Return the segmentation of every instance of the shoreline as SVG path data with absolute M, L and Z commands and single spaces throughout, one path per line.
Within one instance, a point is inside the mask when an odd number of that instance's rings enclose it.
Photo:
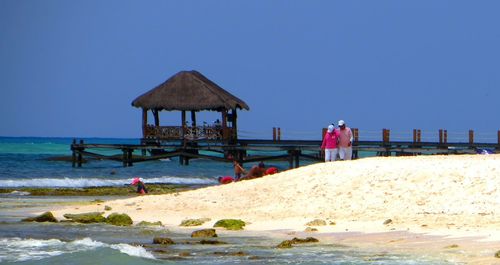
M 105 202 L 101 205 L 92 205 L 56 209 L 53 213 L 59 220 L 64 213 L 102 212 L 104 205 L 111 206 L 112 212 L 127 213 L 135 222 L 146 221 L 152 222 L 161 221 L 167 228 L 174 229 L 183 219 L 210 218 L 212 222 L 198 228 L 208 227 L 219 219 L 240 219 L 250 223 L 244 229 L 254 233 L 274 231 L 289 231 L 286 233 L 303 233 L 307 223 L 318 218 L 336 225 L 316 226 L 318 232 L 307 233 L 311 236 L 329 234 L 358 232 L 365 236 L 358 237 L 360 242 L 381 242 L 374 239 L 381 234 L 388 246 L 397 249 L 405 245 L 394 233 L 408 233 L 403 241 L 414 242 L 408 239 L 414 237 L 426 238 L 425 243 L 415 243 L 414 251 L 418 251 L 422 244 L 427 251 L 450 252 L 450 250 L 434 246 L 437 242 L 457 242 L 459 251 L 475 257 L 473 264 L 500 264 L 500 259 L 494 259 L 494 253 L 500 249 L 500 224 L 497 218 L 500 214 L 500 190 L 496 187 L 500 180 L 500 155 L 451 155 L 447 156 L 429 156 L 374 158 L 315 164 L 256 179 L 163 195 L 149 195 Z

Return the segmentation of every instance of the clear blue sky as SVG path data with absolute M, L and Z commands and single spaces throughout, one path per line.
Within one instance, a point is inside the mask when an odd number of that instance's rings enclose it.
M 500 127 L 500 1 L 425 0 L 421 1 L 266 1 L 196 1 L 58 0 L 0 0 L 0 136 L 141 137 L 141 110 L 131 106 L 131 101 L 181 70 L 197 70 L 230 92 L 244 100 L 252 110 L 239 113 L 239 128 L 246 131 L 271 131 L 272 126 L 281 127 L 284 132 L 316 131 L 343 118 L 349 126 L 369 131 L 379 131 L 383 128 L 410 132 L 414 128 L 433 131 L 443 128 L 464 133 L 471 128 L 481 132 L 495 133 Z M 162 123 L 180 123 L 180 113 L 162 113 Z

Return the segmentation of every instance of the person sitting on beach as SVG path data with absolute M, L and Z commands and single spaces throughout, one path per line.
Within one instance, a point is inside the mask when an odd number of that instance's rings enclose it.
M 253 166 L 248 172 L 243 179 L 247 180 L 250 179 L 258 178 L 263 176 L 266 170 L 265 168 L 265 164 L 262 162 L 260 162 L 257 166 Z
M 142 180 L 138 177 L 135 177 L 131 183 L 132 186 L 136 186 L 137 184 L 137 193 L 142 195 L 143 194 L 147 194 L 148 192 L 146 187 Z
M 234 180 L 231 176 L 224 176 L 222 177 L 218 177 L 218 182 L 221 184 L 227 184 L 235 181 Z
M 235 177 L 235 181 L 241 180 L 240 179 L 242 175 L 243 174 L 247 172 L 245 170 L 237 160 L 233 160 L 234 170 Z
M 338 150 L 337 145 L 339 141 L 339 134 L 337 130 L 335 130 L 334 124 L 330 124 L 332 125 L 329 125 L 327 131 L 324 136 L 322 143 L 321 148 L 325 153 L 325 162 L 334 161 L 335 161 L 338 153 Z

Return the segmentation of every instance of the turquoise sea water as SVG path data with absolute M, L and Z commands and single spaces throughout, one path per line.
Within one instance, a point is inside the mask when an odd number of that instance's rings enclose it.
M 354 264 L 454 264 L 435 257 L 405 255 L 370 249 L 362 249 L 351 246 L 324 243 L 303 245 L 284 250 L 274 248 L 282 239 L 221 231 L 218 240 L 228 243 L 223 245 L 205 245 L 193 244 L 188 232 L 182 233 L 169 231 L 162 227 L 147 228 L 127 227 L 118 227 L 107 225 L 79 225 L 64 223 L 46 224 L 23 223 L 19 221 L 33 212 L 45 211 L 56 205 L 93 201 L 96 197 L 39 197 L 15 193 L 0 195 L 0 264 L 142 264 Z M 105 161 L 91 161 L 80 168 L 72 168 L 70 162 L 52 161 L 47 159 L 56 156 L 71 156 L 70 148 L 71 138 L 22 138 L 0 137 L 0 187 L 67 187 L 112 186 L 128 184 L 134 176 L 141 176 L 146 182 L 203 185 L 216 185 L 217 176 L 233 174 L 231 165 L 204 160 L 194 160 L 187 166 L 180 166 L 177 160 L 138 163 L 131 167 L 124 168 L 119 162 Z M 158 249 L 151 245 L 154 236 L 164 236 L 172 238 L 178 244 Z M 97 139 L 84 139 L 90 143 L 123 143 L 138 144 L 138 139 Z M 276 166 L 285 170 L 287 163 L 276 162 Z M 241 251 L 244 255 L 234 255 Z M 113 198 L 98 198 L 105 200 Z

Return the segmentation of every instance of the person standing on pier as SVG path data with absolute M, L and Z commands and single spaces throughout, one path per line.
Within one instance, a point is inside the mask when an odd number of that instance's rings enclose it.
M 351 160 L 352 158 L 352 148 L 353 136 L 350 128 L 346 126 L 344 120 L 339 120 L 338 124 L 339 128 L 339 145 L 338 143 L 339 150 L 339 155 L 341 160 Z
M 325 151 L 325 162 L 334 161 L 335 161 L 338 153 L 338 150 L 337 145 L 339 141 L 339 135 L 337 130 L 335 130 L 335 126 L 333 124 L 329 125 L 322 142 L 321 149 Z

